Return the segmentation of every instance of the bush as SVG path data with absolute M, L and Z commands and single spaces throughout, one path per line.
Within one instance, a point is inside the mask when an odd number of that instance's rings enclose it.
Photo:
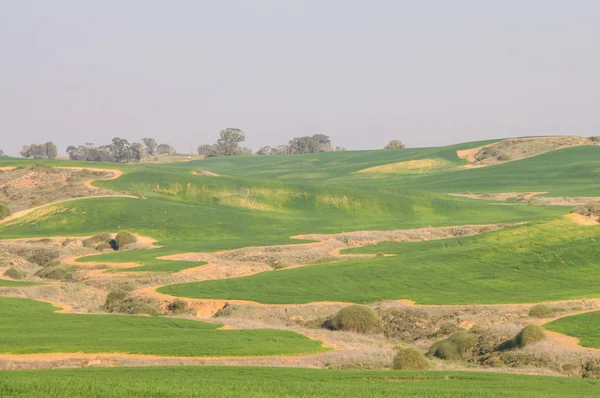
M 56 250 L 50 249 L 35 249 L 24 256 L 27 261 L 38 265 L 44 267 L 48 265 L 54 261 L 57 261 L 61 254 Z
M 476 345 L 478 341 L 478 336 L 472 333 L 462 331 L 453 334 L 449 337 L 434 344 L 430 348 L 427 354 L 430 357 L 434 356 L 441 359 L 450 360 L 465 359 Z
M 112 289 L 107 296 L 104 307 L 105 309 L 109 309 L 111 308 L 117 303 L 127 298 L 129 293 L 125 290 L 120 288 L 115 288 L 117 289 Z
M 83 246 L 89 248 L 94 248 L 100 243 L 109 241 L 112 237 L 110 233 L 104 233 L 102 234 L 95 235 L 87 239 L 83 240 Z
M 600 136 L 593 136 L 589 137 L 589 139 L 593 142 L 600 142 Z
M 502 161 L 507 161 L 511 160 L 511 157 L 509 155 L 505 154 L 502 154 L 497 157 L 497 160 Z
M 4 276 L 6 276 L 10 278 L 15 280 L 19 280 L 23 279 L 28 275 L 22 269 L 11 267 L 12 268 L 8 268 L 4 273 Z
M 0 203 L 0 219 L 3 219 L 11 215 L 11 213 L 7 205 L 3 203 Z
M 116 243 L 117 250 L 128 244 L 136 243 L 138 241 L 137 240 L 136 236 L 131 233 L 124 231 L 122 231 L 117 234 L 114 240 Z
M 95 249 L 99 251 L 108 250 L 106 249 L 110 249 L 112 250 L 113 248 L 109 242 L 101 242 L 101 243 L 97 245 Z
M 555 313 L 559 311 L 560 309 L 555 308 L 545 304 L 538 304 L 531 308 L 528 314 L 529 314 L 530 317 L 541 318 L 547 318 L 552 317 Z
M 69 281 L 73 279 L 73 275 L 78 268 L 77 266 L 73 265 L 69 266 L 65 265 L 48 265 L 40 270 L 35 274 L 42 278 L 48 279 L 52 279 L 64 281 Z
M 521 348 L 538 342 L 546 339 L 546 334 L 542 327 L 533 324 L 529 324 L 516 335 L 514 341 L 515 341 L 515 345 Z
M 153 316 L 158 316 L 160 313 L 157 307 L 158 306 L 153 305 L 149 303 L 141 303 L 138 305 L 133 307 L 132 312 L 132 314 L 136 314 L 138 315 L 143 314 Z
M 433 367 L 431 362 L 427 359 L 423 353 L 417 349 L 413 348 L 408 348 L 404 349 L 400 349 L 394 358 L 393 363 L 393 369 L 404 370 L 424 370 L 429 369 Z
M 74 242 L 77 242 L 77 239 L 72 238 L 68 238 L 63 241 L 62 246 L 65 247 L 70 245 Z
M 169 311 L 175 314 L 181 314 L 185 312 L 186 312 L 188 303 L 185 300 L 177 298 L 170 303 L 169 302 L 168 309 Z
M 379 319 L 374 310 L 367 306 L 361 305 L 354 305 L 341 309 L 328 323 L 327 321 L 329 327 L 334 330 L 351 331 L 361 333 L 367 333 L 379 326 Z

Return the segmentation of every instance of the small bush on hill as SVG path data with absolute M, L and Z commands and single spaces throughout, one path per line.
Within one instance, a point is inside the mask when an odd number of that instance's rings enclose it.
M 584 205 L 581 205 L 574 208 L 572 212 L 586 216 L 596 216 L 600 215 L 600 204 L 591 202 Z
M 353 305 L 342 309 L 329 320 L 326 324 L 331 330 L 351 331 L 361 333 L 367 333 L 378 327 L 379 323 L 379 319 L 374 310 L 367 306 L 361 305 Z
M 147 298 L 136 296 L 132 296 L 127 290 L 121 287 L 110 291 L 102 308 L 110 312 L 116 313 L 133 314 L 160 315 L 160 306 L 159 302 L 151 298 Z
M 500 351 L 505 351 L 512 350 L 518 348 L 522 348 L 546 339 L 546 334 L 544 330 L 539 325 L 529 324 L 524 328 L 513 338 L 503 342 L 496 348 Z
M 113 248 L 109 242 L 101 242 L 95 249 L 99 251 L 108 250 L 106 249 L 110 249 L 112 250 Z
M 60 256 L 60 254 L 57 250 L 49 249 L 35 249 L 30 252 L 24 258 L 31 263 L 33 263 L 43 267 L 49 265 L 53 261 L 57 260 Z
M 42 278 L 49 279 L 59 280 L 64 281 L 69 281 L 73 279 L 73 276 L 78 267 L 74 265 L 64 265 L 48 265 L 38 271 L 36 275 Z
M 112 237 L 110 233 L 104 233 L 102 234 L 95 235 L 83 241 L 83 246 L 86 247 L 90 248 L 94 248 L 100 243 L 109 241 Z
M 399 349 L 393 361 L 393 369 L 404 370 L 424 370 L 429 369 L 433 367 L 431 362 L 425 356 L 421 351 L 415 348 L 408 348 L 404 349 Z
M 3 219 L 11 215 L 11 213 L 7 205 L 3 203 L 0 203 L 0 219 Z
M 541 318 L 548 318 L 554 316 L 558 312 L 562 312 L 561 308 L 554 307 L 544 304 L 538 304 L 531 308 L 528 314 L 530 317 Z
M 170 303 L 169 302 L 168 308 L 169 312 L 171 312 L 175 314 L 181 314 L 187 311 L 187 308 L 188 304 L 185 300 L 177 298 Z
M 530 324 L 520 331 L 515 338 L 515 342 L 518 347 L 522 348 L 528 345 L 533 344 L 546 339 L 546 334 L 542 327 L 538 326 L 539 325 Z
M 502 161 L 507 161 L 511 160 L 511 157 L 509 155 L 505 154 L 502 154 L 497 157 L 497 160 Z
M 589 137 L 590 140 L 594 142 L 600 142 L 600 136 L 593 136 Z
M 462 331 L 453 334 L 447 338 L 436 343 L 431 346 L 427 354 L 430 357 L 434 356 L 441 359 L 452 360 L 462 359 L 467 357 L 475 347 L 478 341 L 478 336 L 473 333 Z
M 117 250 L 123 247 L 128 244 L 136 243 L 138 241 L 137 240 L 136 236 L 131 233 L 125 231 L 121 231 L 116 235 L 115 239 Z
M 12 268 L 8 268 L 4 273 L 4 276 L 6 276 L 12 279 L 16 280 L 20 280 L 25 278 L 27 274 L 22 269 L 14 267 L 10 267 Z

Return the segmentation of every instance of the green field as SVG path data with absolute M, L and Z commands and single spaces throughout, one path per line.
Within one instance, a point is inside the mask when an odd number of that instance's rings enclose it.
M 39 284 L 37 283 L 22 281 L 16 281 L 10 280 L 0 279 L 0 287 L 14 287 L 31 286 Z
M 161 367 L 157 368 L 81 369 L 19 371 L 0 371 L 0 396 L 9 398 L 38 396 L 55 397 L 180 397 L 333 397 L 422 397 L 426 398 L 461 397 L 545 398 L 550 397 L 596 397 L 600 388 L 600 382 L 596 380 L 576 379 L 553 377 L 443 371 L 434 372 L 350 371 L 277 368 L 207 367 Z
M 54 313 L 54 307 L 50 304 L 27 299 L 0 297 L 0 336 L 0 353 L 21 354 L 48 353 L 114 353 L 147 354 L 166 356 L 230 356 L 285 355 L 319 352 L 323 350 L 320 343 L 293 332 L 271 329 L 237 330 L 217 330 L 221 325 L 177 318 L 114 315 L 62 314 Z
M 579 343 L 581 346 L 595 348 L 600 348 L 600 311 L 566 317 L 558 319 L 543 326 L 548 330 L 579 338 Z
M 203 298 L 247 299 L 264 303 L 304 303 L 318 301 L 336 301 L 366 303 L 388 299 L 408 299 L 424 304 L 452 304 L 537 302 L 600 296 L 600 269 L 597 265 L 600 254 L 599 238 L 600 226 L 581 226 L 567 219 L 557 219 L 552 221 L 534 223 L 472 237 L 413 243 L 391 243 L 349 250 L 350 253 L 387 253 L 395 256 L 314 265 L 238 278 L 172 285 L 158 289 L 162 293 L 179 296 Z

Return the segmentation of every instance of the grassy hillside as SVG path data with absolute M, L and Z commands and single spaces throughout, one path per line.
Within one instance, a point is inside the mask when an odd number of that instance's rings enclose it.
M 388 299 L 410 299 L 423 304 L 516 303 L 595 297 L 600 295 L 600 270 L 597 266 L 600 248 L 596 243 L 600 237 L 600 226 L 581 226 L 568 219 L 558 219 L 552 221 L 535 223 L 473 237 L 414 243 L 391 243 L 351 250 L 350 253 L 387 253 L 396 256 L 315 265 L 254 275 L 248 277 L 172 285 L 159 289 L 164 293 L 179 296 L 203 298 L 244 299 L 267 303 L 304 303 L 316 301 L 336 301 L 366 303 Z
M 545 325 L 544 328 L 571 336 L 576 337 L 580 339 L 579 344 L 585 347 L 600 348 L 600 311 L 598 311 L 562 318 Z
M 322 351 L 320 342 L 309 339 L 302 335 L 286 331 L 270 329 L 240 330 L 217 330 L 221 325 L 176 318 L 137 316 L 70 314 L 55 313 L 52 305 L 27 299 L 0 297 L 0 336 L 0 353 L 22 354 L 43 353 L 114 353 L 151 354 L 165 356 L 240 356 L 312 353 Z
M 474 397 L 535 398 L 596 397 L 600 383 L 594 380 L 468 372 L 445 372 L 351 371 L 280 368 L 224 367 L 158 367 L 152 368 L 91 369 L 73 369 L 0 372 L 0 396 L 7 397 L 55 396 L 134 397 L 303 397 L 357 397 L 364 398 L 387 397 L 412 397 L 435 398 Z

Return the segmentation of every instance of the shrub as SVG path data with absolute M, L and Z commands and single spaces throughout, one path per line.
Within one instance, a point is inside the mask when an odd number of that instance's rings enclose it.
M 19 280 L 23 279 L 28 275 L 22 269 L 11 267 L 12 268 L 8 268 L 4 273 L 4 276 L 6 276 L 10 278 L 15 280 Z
M 117 250 L 128 244 L 136 243 L 138 241 L 137 240 L 136 236 L 131 233 L 124 231 L 122 231 L 117 234 L 114 240 L 116 243 Z
M 516 346 L 522 348 L 528 345 L 533 344 L 546 339 L 546 334 L 542 327 L 533 324 L 529 324 L 524 328 L 516 335 L 514 340 Z
M 421 351 L 415 348 L 408 348 L 404 349 L 400 349 L 394 358 L 393 363 L 393 369 L 404 370 L 423 370 L 432 368 L 432 363 L 425 356 Z
M 334 315 L 328 323 L 328 325 L 331 329 L 336 330 L 351 331 L 361 333 L 366 333 L 371 331 L 379 325 L 379 319 L 374 310 L 367 306 L 361 305 L 353 305 L 344 308 Z
M 113 249 L 113 248 L 109 242 L 101 242 L 101 243 L 97 245 L 95 249 L 99 251 L 101 251 L 109 249 Z
M 132 314 L 139 314 L 137 315 L 143 314 L 153 316 L 157 316 L 160 314 L 159 310 L 156 306 L 149 303 L 141 303 L 138 305 L 133 307 L 132 312 Z
M 57 250 L 47 249 L 34 249 L 25 256 L 26 260 L 30 262 L 38 265 L 43 267 L 48 265 L 59 258 L 61 254 Z
M 73 265 L 68 266 L 66 265 L 49 265 L 37 271 L 36 275 L 42 278 L 48 279 L 52 279 L 64 281 L 68 281 L 73 279 L 73 275 L 78 268 L 77 266 Z
M 497 160 L 502 161 L 507 161 L 511 160 L 511 157 L 509 155 L 505 154 L 502 154 L 497 157 Z
M 3 203 L 0 203 L 0 219 L 3 219 L 11 215 L 11 213 L 7 205 Z
M 89 248 L 94 248 L 99 244 L 102 242 L 106 242 L 110 240 L 112 238 L 111 234 L 107 233 L 102 233 L 104 234 L 98 234 L 91 237 L 87 239 L 83 240 L 83 246 Z
M 589 137 L 589 139 L 593 142 L 600 142 L 600 136 L 593 136 Z
M 447 338 L 436 343 L 431 346 L 427 354 L 429 357 L 434 356 L 441 359 L 450 360 L 464 359 L 470 353 L 477 343 L 478 339 L 478 336 L 472 333 L 462 331 L 453 334 Z
M 74 242 L 77 242 L 77 239 L 72 238 L 68 238 L 63 241 L 62 246 L 65 247 L 70 245 Z
M 104 309 L 108 309 L 112 308 L 115 304 L 123 300 L 128 297 L 128 293 L 126 290 L 119 288 L 115 288 L 117 289 L 112 289 L 108 294 L 106 299 L 105 302 Z
M 177 298 L 170 303 L 169 302 L 168 309 L 169 311 L 175 314 L 181 314 L 185 312 L 186 312 L 188 303 L 185 300 Z
M 529 312 L 529 316 L 531 317 L 540 318 L 548 318 L 554 315 L 557 309 L 548 305 L 544 304 L 538 304 L 531 308 Z

